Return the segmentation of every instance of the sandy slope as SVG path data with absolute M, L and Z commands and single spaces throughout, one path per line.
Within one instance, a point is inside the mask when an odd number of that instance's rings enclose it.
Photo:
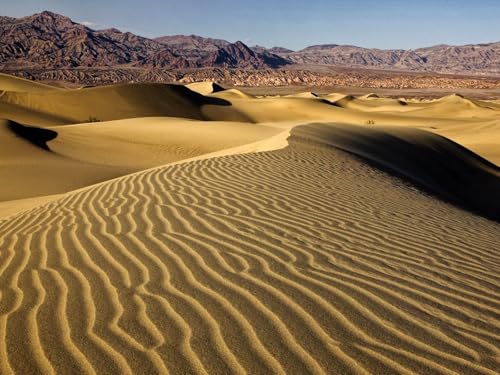
M 9 128 L 9 122 L 0 120 L 0 173 L 2 184 L 0 184 L 0 201 L 6 201 L 62 193 L 132 172 L 135 169 L 124 167 L 115 167 L 104 165 L 96 165 L 62 157 L 56 154 L 42 149 L 17 136 Z
M 206 97 L 179 85 L 153 84 L 123 84 L 119 85 L 73 90 L 56 90 L 48 92 L 30 92 L 4 91 L 0 97 L 0 110 L 7 111 L 7 117 L 1 117 L 31 125 L 54 125 L 98 121 L 106 121 L 138 117 L 155 116 L 181 117 L 202 120 L 227 120 L 236 119 L 242 121 L 247 120 L 243 116 L 239 116 L 231 110 L 231 103 L 223 99 Z M 207 116 L 202 110 L 204 106 L 209 107 L 214 107 L 213 116 Z M 21 119 L 15 109 L 20 109 L 33 117 Z M 36 119 L 39 114 L 45 115 L 43 124 L 38 123 Z M 227 107 L 224 111 L 217 111 L 218 107 Z
M 231 110 L 237 111 L 254 122 L 269 122 L 300 121 L 304 122 L 321 121 L 363 125 L 391 125 L 416 127 L 434 132 L 456 141 L 494 163 L 500 165 L 500 154 L 498 143 L 500 136 L 500 108 L 493 103 L 475 100 L 470 100 L 457 95 L 451 95 L 437 100 L 425 101 L 408 101 L 401 99 L 394 99 L 370 97 L 366 98 L 357 98 L 335 94 L 319 97 L 308 94 L 285 97 L 270 97 L 259 99 L 248 97 L 239 97 L 233 93 L 227 96 L 224 91 L 210 95 L 228 100 L 232 103 Z M 210 115 L 218 109 L 213 107 L 206 110 Z
M 61 89 L 33 81 L 25 79 L 2 73 L 0 73 L 0 91 L 30 92 L 41 92 L 56 91 Z
M 197 82 L 190 84 L 186 85 L 189 89 L 200 94 L 205 95 L 211 94 L 217 92 L 222 91 L 225 89 L 224 88 L 216 83 L 208 81 L 206 82 Z
M 58 154 L 73 159 L 100 164 L 116 166 L 127 166 L 139 169 L 143 169 L 218 151 L 251 143 L 265 139 L 285 131 L 281 128 L 263 125 L 239 123 L 226 121 L 222 122 L 213 121 L 209 123 L 169 117 L 149 117 L 105 122 L 54 127 L 49 128 L 59 133 L 57 138 L 48 142 L 49 148 Z
M 162 117 L 157 119 L 152 117 L 107 122 L 60 126 L 47 128 L 57 133 L 57 138 L 45 142 L 50 150 L 46 150 L 21 138 L 11 131 L 8 121 L 0 120 L 0 177 L 9 183 L 0 184 L 0 217 L 12 213 L 15 202 L 4 204 L 2 202 L 63 193 L 147 168 L 241 147 L 276 136 L 285 141 L 288 133 L 287 129 L 272 126 L 224 122 L 211 122 L 209 126 L 204 122 Z M 24 202 L 36 203 L 36 199 Z M 25 203 L 19 206 L 25 209 Z
M 500 293 L 499 284 L 500 256 L 496 248 L 500 234 L 500 225 L 441 202 L 343 152 L 314 140 L 334 130 L 325 125 L 294 129 L 287 149 L 214 158 L 158 168 L 101 184 L 0 222 L 1 272 L 0 337 L 7 345 L 0 348 L 1 373 L 168 373 L 447 373 L 496 373 L 500 365 Z
M 415 129 L 396 127 L 372 127 L 350 126 L 335 124 L 316 124 L 299 131 L 302 136 L 317 143 L 328 145 L 348 152 L 362 158 L 376 167 L 388 171 L 416 184 L 421 188 L 449 201 L 476 211 L 500 222 L 500 201 L 497 196 L 500 191 L 500 169 L 493 164 L 455 143 L 431 133 Z
M 496 374 L 500 366 L 500 253 L 499 167 L 500 108 L 495 101 L 477 101 L 454 95 L 435 100 L 412 100 L 333 94 L 321 97 L 309 92 L 288 97 L 256 97 L 208 83 L 190 85 L 191 89 L 167 85 L 125 85 L 77 90 L 53 90 L 26 81 L 0 76 L 0 133 L 0 279 L 0 374 L 71 373 L 217 373 L 314 373 L 337 374 L 355 373 Z

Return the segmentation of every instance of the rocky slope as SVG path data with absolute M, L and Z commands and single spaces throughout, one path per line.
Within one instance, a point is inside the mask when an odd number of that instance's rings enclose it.
M 237 42 L 218 49 L 207 56 L 199 65 L 203 67 L 227 67 L 250 68 L 256 69 L 269 68 L 276 68 L 290 64 L 290 61 L 270 52 L 266 50 L 260 53 L 251 49 L 242 42 Z
M 274 68 L 287 64 L 288 60 L 266 51 L 261 53 L 255 52 L 240 42 L 232 44 L 226 41 L 196 37 L 165 37 L 154 40 L 138 36 L 128 32 L 122 32 L 116 29 L 93 30 L 68 18 L 51 12 L 47 11 L 19 19 L 4 17 L 0 20 L 0 69 L 16 68 L 47 69 L 85 67 L 118 67 L 129 66 L 149 68 L 167 68 L 171 69 L 219 66 L 238 68 Z
M 269 52 L 276 54 L 285 54 L 294 52 L 295 51 L 282 47 L 276 46 L 271 48 L 267 48 L 263 46 L 257 45 L 251 47 L 251 48 L 253 51 L 261 53 L 266 51 Z
M 183 58 L 167 52 L 165 46 L 158 42 L 129 33 L 113 29 L 95 31 L 73 21 L 66 17 L 49 12 L 43 12 L 32 16 L 15 19 L 3 19 L 0 23 L 0 63 L 3 68 L 63 68 L 109 66 L 125 65 L 136 66 L 143 66 L 149 61 L 154 60 L 158 53 L 163 52 L 163 60 L 160 66 L 174 68 L 187 66 Z
M 258 70 L 214 68 L 179 70 L 122 68 L 88 68 L 82 69 L 22 70 L 9 72 L 25 78 L 44 81 L 58 81 L 71 82 L 77 85 L 99 85 L 123 82 L 158 82 L 167 83 L 176 82 L 185 84 L 189 83 L 207 81 L 217 82 L 227 86 L 245 86 L 249 87 L 268 86 L 282 86 L 341 87 L 378 88 L 397 89 L 426 89 L 430 88 L 451 89 L 500 89 L 500 79 L 476 77 L 460 77 L 429 74 L 421 75 L 391 72 L 386 73 L 366 71 L 350 71 L 330 73 L 322 73 L 300 70 L 262 69 Z
M 344 67 L 352 67 L 392 70 L 428 72 L 463 74 L 500 74 L 500 42 L 496 43 L 459 46 L 442 45 L 414 50 L 390 50 L 370 49 L 353 46 L 338 45 L 332 44 L 311 46 L 296 52 L 277 52 L 283 57 L 300 64 L 309 64 L 330 65 Z
M 145 76 L 161 76 L 160 81 L 181 74 L 173 70 L 190 70 L 189 74 L 194 75 L 192 69 L 219 68 L 245 70 L 282 69 L 309 71 L 329 76 L 333 68 L 365 69 L 421 73 L 428 72 L 473 75 L 500 76 L 500 43 L 495 43 L 454 47 L 443 45 L 413 50 L 382 50 L 332 44 L 311 46 L 295 52 L 282 47 L 265 48 L 258 45 L 251 48 L 240 42 L 231 43 L 221 39 L 206 38 L 194 35 L 185 36 L 179 35 L 150 39 L 114 29 L 93 30 L 64 16 L 45 11 L 41 13 L 22 18 L 0 17 L 0 71 L 36 76 L 55 76 L 83 77 L 81 82 L 95 84 L 99 82 L 122 81 L 125 77 L 141 79 Z M 277 71 L 274 75 L 277 82 L 297 80 L 298 73 L 288 72 L 286 79 Z M 95 68 L 91 76 L 81 68 Z M 272 74 L 266 71 L 265 76 Z
M 165 36 L 153 39 L 156 41 L 161 43 L 169 48 L 169 49 L 191 61 L 195 61 L 196 62 L 205 58 L 211 53 L 230 44 L 228 41 L 220 39 L 207 38 L 195 35 L 174 35 L 172 36 Z
M 425 61 L 429 66 L 434 67 L 434 71 L 462 72 L 475 73 L 489 73 L 500 74 L 500 42 L 495 43 L 459 46 L 440 45 L 432 47 L 415 50 Z

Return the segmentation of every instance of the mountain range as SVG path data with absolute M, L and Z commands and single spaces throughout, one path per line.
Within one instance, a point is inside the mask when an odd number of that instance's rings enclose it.
M 314 70 L 324 66 L 329 67 L 365 68 L 381 70 L 442 73 L 476 75 L 500 75 L 500 42 L 495 43 L 459 46 L 441 45 L 413 50 L 384 50 L 332 44 L 310 46 L 299 51 L 294 51 L 281 47 L 266 48 L 261 46 L 250 47 L 239 41 L 235 42 L 192 35 L 165 36 L 153 39 L 139 36 L 129 32 L 122 32 L 116 29 L 94 30 L 59 14 L 46 11 L 26 17 L 16 18 L 0 16 L 0 70 L 40 69 L 59 69 L 113 67 L 117 68 L 168 69 L 231 68 L 256 70 L 280 68 Z

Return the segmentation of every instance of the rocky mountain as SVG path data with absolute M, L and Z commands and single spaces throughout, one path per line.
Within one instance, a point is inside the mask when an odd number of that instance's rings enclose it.
M 177 54 L 181 55 L 191 61 L 198 61 L 207 57 L 212 52 L 214 52 L 221 48 L 225 47 L 231 43 L 227 41 L 220 39 L 206 38 L 195 35 L 174 35 L 172 36 L 165 36 L 153 39 L 156 41 L 161 43 Z
M 251 68 L 255 69 L 270 68 L 276 68 L 290 64 L 290 61 L 284 58 L 265 50 L 262 52 L 256 52 L 238 40 L 236 43 L 229 44 L 209 54 L 206 59 L 203 60 L 200 65 L 206 67 L 220 67 L 243 68 Z
M 35 15 L 17 19 L 6 17 L 0 18 L 0 68 L 5 69 L 23 68 L 38 69 L 89 67 L 134 67 L 176 69 L 218 66 L 237 68 L 275 68 L 288 63 L 285 59 L 270 52 L 256 53 L 240 42 L 232 44 L 226 41 L 192 36 L 161 37 L 155 40 L 138 36 L 129 32 L 122 32 L 116 29 L 93 30 L 66 17 L 46 11 Z
M 290 61 L 276 54 L 277 51 L 258 46 L 250 48 L 240 41 L 233 43 L 220 39 L 206 38 L 195 35 L 175 35 L 173 36 L 165 36 L 153 39 L 163 44 L 178 55 L 182 56 L 199 68 L 212 67 L 247 68 L 255 69 L 268 68 L 277 68 L 291 63 Z M 280 49 L 281 52 L 291 52 L 290 50 Z
M 413 51 L 397 50 L 390 50 L 370 49 L 353 46 L 329 44 L 327 45 L 317 45 L 308 47 L 300 51 L 283 54 L 294 62 L 302 64 L 313 64 L 328 65 L 350 67 L 359 67 L 377 69 L 385 69 L 418 70 L 418 68 L 425 70 L 425 61 Z
M 86 85 L 91 86 L 124 82 L 155 82 L 168 83 L 177 82 L 182 84 L 205 81 L 217 82 L 227 86 L 276 86 L 281 87 L 285 86 L 332 87 L 350 87 L 396 89 L 421 89 L 436 88 L 453 90 L 464 89 L 500 89 L 500 80 L 488 77 L 460 77 L 449 75 L 427 74 L 418 74 L 403 72 L 390 72 L 350 70 L 329 73 L 298 70 L 266 69 L 254 70 L 242 69 L 211 68 L 179 70 L 122 68 L 109 68 L 54 69 L 48 70 L 18 70 L 15 74 L 25 78 L 50 82 L 63 81 L 65 85 L 72 82 L 75 87 Z
M 295 51 L 282 47 L 277 47 L 267 48 L 262 46 L 256 45 L 255 45 L 251 47 L 252 50 L 259 53 L 268 52 L 275 54 L 282 54 L 291 53 Z
M 354 67 L 387 70 L 413 71 L 464 74 L 500 74 L 500 43 L 457 46 L 443 45 L 413 50 L 391 50 L 371 49 L 353 46 L 331 44 L 311 46 L 296 52 L 276 52 L 281 56 L 299 64 L 312 65 L 327 65 L 354 68 Z
M 64 16 L 46 11 L 32 16 L 20 18 L 0 16 L 0 69 L 4 71 L 88 68 L 104 67 L 108 68 L 177 69 L 223 68 L 260 70 L 287 67 L 315 71 L 327 71 L 332 67 L 356 69 L 362 68 L 380 70 L 446 73 L 468 75 L 500 75 L 500 43 L 457 46 L 442 45 L 414 50 L 385 50 L 333 44 L 315 45 L 296 52 L 282 47 L 267 48 L 259 46 L 250 48 L 241 42 L 231 43 L 225 40 L 209 38 L 193 35 L 175 35 L 151 39 L 115 29 L 93 30 Z
M 77 23 L 66 17 L 46 11 L 35 15 L 16 19 L 3 18 L 0 24 L 0 65 L 4 68 L 62 68 L 128 65 L 133 66 L 143 66 L 150 61 L 157 61 L 158 54 L 162 53 L 163 60 L 158 66 L 174 68 L 189 65 L 181 56 L 166 52 L 167 48 L 161 43 L 126 32 L 124 33 L 116 29 L 100 30 L 96 31 Z
M 426 65 L 431 66 L 437 71 L 444 71 L 444 69 L 451 72 L 474 73 L 491 73 L 500 74 L 500 42 L 495 43 L 459 46 L 440 45 L 432 47 L 418 49 L 414 51 L 425 60 Z

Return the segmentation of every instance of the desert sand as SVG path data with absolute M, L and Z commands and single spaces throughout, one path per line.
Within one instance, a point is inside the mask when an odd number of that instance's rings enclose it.
M 133 84 L 81 89 L 56 89 L 1 74 L 0 81 L 0 374 L 184 374 L 189 373 L 310 374 L 498 374 L 500 367 L 500 103 L 451 95 L 436 100 L 304 93 L 287 96 L 251 96 L 235 89 L 225 90 L 210 82 L 185 86 Z

